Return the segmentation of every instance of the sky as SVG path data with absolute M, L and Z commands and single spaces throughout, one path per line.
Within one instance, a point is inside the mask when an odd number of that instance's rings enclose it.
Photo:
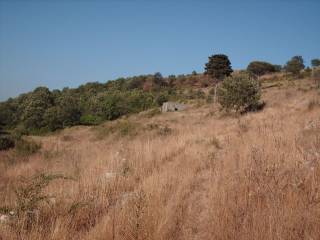
M 209 55 L 221 53 L 228 55 L 234 69 L 245 68 L 251 60 L 262 60 L 277 64 L 285 64 L 293 55 L 302 55 L 308 66 L 311 59 L 320 57 L 320 0 L 192 0 L 164 0 L 158 1 L 148 0 L 0 0 L 0 101 L 30 91 L 39 86 L 46 86 L 52 89 L 61 89 L 65 87 L 76 87 L 87 82 L 103 82 L 122 77 L 160 72 L 165 76 L 171 74 L 187 74 L 193 71 L 202 72 Z

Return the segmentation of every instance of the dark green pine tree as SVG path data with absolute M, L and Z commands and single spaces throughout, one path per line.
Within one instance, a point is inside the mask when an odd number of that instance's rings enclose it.
M 231 62 L 229 60 L 228 56 L 227 56 L 223 54 L 217 54 L 209 57 L 209 59 L 208 63 L 205 64 L 205 74 L 209 75 L 212 78 L 217 81 L 220 81 L 224 79 L 225 77 L 230 76 L 233 71 L 231 66 Z

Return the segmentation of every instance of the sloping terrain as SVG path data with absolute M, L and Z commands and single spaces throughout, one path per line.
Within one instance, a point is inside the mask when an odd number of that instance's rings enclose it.
M 31 208 L 29 213 L 16 219 L 15 213 L 0 224 L 0 239 L 173 239 L 320 239 L 320 102 L 319 91 L 315 88 L 309 79 L 285 82 L 264 89 L 263 96 L 266 105 L 263 111 L 241 115 L 220 113 L 218 107 L 211 104 L 195 103 L 184 111 L 159 114 L 152 116 L 146 112 L 94 127 L 74 127 L 43 137 L 31 137 L 42 144 L 40 152 L 30 156 L 16 156 L 13 151 L 2 152 L 0 156 L 0 206 L 19 206 L 14 189 L 21 185 L 21 175 L 27 178 L 39 174 L 62 174 L 70 178 L 53 180 L 41 193 L 51 197 L 37 203 L 37 210 Z

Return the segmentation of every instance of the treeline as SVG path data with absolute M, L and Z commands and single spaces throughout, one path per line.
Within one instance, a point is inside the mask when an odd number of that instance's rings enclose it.
M 45 87 L 38 87 L 33 91 L 19 96 L 15 98 L 11 98 L 4 102 L 0 103 L 0 122 L 4 129 L 13 129 L 21 134 L 34 134 L 57 130 L 67 127 L 81 124 L 90 125 L 97 124 L 105 120 L 113 120 L 127 114 L 140 112 L 154 107 L 161 106 L 163 102 L 170 100 L 183 100 L 193 98 L 203 97 L 203 93 L 183 90 L 189 86 L 194 86 L 195 84 L 208 85 L 206 82 L 201 83 L 201 76 L 194 72 L 189 75 L 170 76 L 165 78 L 159 73 L 152 75 L 145 75 L 126 78 L 122 78 L 104 83 L 95 82 L 86 84 L 74 89 L 68 88 L 61 90 L 55 90 L 51 91 Z

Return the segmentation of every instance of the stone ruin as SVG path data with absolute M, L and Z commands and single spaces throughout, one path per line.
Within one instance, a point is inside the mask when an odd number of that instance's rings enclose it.
M 168 112 L 181 111 L 186 109 L 186 106 L 183 104 L 176 102 L 164 102 L 161 108 L 162 113 L 163 112 Z

